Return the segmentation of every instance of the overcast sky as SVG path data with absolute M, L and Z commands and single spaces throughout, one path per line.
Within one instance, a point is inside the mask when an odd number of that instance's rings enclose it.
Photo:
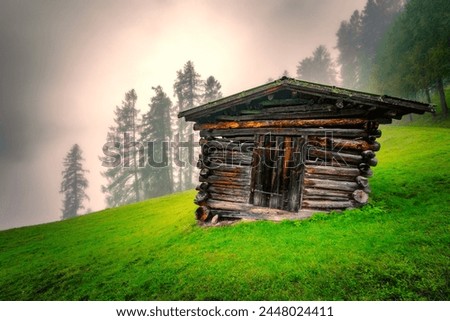
M 192 60 L 203 79 L 212 74 L 221 82 L 224 95 L 228 95 L 265 83 L 269 77 L 278 78 L 285 69 L 294 77 L 298 61 L 310 55 L 318 45 L 323 44 L 333 51 L 336 44 L 336 32 L 341 21 L 349 18 L 354 10 L 363 8 L 366 0 L 210 0 L 199 1 L 177 0 L 115 1 L 91 0 L 0 0 L 0 229 L 59 220 L 62 196 L 58 193 L 61 180 L 62 160 L 72 145 L 77 142 L 84 152 L 85 167 L 91 171 L 87 176 L 90 186 L 87 192 L 91 199 L 87 206 L 93 210 L 105 208 L 104 198 L 99 186 L 104 183 L 100 173 L 102 169 L 98 158 L 101 154 L 108 126 L 112 124 L 113 112 L 116 105 L 120 105 L 125 92 L 134 88 L 138 95 L 138 109 L 145 110 L 152 94 L 151 86 L 161 85 L 172 98 L 172 86 L 177 72 L 187 60 Z

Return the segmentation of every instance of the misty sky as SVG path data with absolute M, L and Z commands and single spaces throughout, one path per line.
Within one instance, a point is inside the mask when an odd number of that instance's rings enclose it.
M 90 187 L 87 192 L 91 199 L 85 206 L 95 211 L 106 207 L 100 189 L 102 183 L 100 157 L 108 128 L 112 123 L 114 107 L 121 104 L 125 92 L 134 88 L 138 95 L 138 108 L 145 111 L 153 93 L 150 87 L 160 85 L 172 98 L 172 88 L 176 73 L 187 60 L 192 60 L 203 79 L 212 74 L 221 82 L 223 94 L 228 95 L 265 83 L 269 77 L 278 78 L 285 69 L 294 77 L 298 62 L 311 54 L 318 45 L 325 44 L 335 55 L 336 33 L 341 21 L 349 18 L 354 10 L 363 8 L 366 0 L 211 0 L 198 1 L 178 0 L 115 1 L 91 0 L 12 0 L 0 1 L 0 229 L 53 221 L 60 218 L 62 197 L 59 193 L 63 158 L 75 142 L 83 149 Z

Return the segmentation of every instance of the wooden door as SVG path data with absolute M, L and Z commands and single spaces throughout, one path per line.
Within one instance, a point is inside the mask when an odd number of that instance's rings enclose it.
M 279 209 L 296 212 L 300 209 L 300 203 L 301 199 L 300 195 L 304 168 L 302 151 L 305 142 L 304 138 L 300 136 L 256 135 L 255 140 L 255 148 L 253 152 L 252 175 L 250 203 L 259 206 Z

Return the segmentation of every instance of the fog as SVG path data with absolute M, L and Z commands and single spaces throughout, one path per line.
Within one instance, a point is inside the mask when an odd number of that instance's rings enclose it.
M 203 79 L 212 74 L 220 81 L 225 96 L 262 84 L 270 77 L 277 79 L 285 69 L 294 77 L 298 62 L 311 54 L 318 45 L 325 44 L 335 56 L 336 32 L 341 21 L 349 18 L 354 10 L 363 8 L 366 0 L 299 0 L 161 1 L 105 1 L 101 0 L 85 1 L 76 0 L 50 1 L 39 0 L 17 1 L 1 0 L 0 8 L 0 229 L 29 225 L 58 220 L 61 215 L 61 196 L 59 192 L 63 159 L 73 143 L 78 143 L 84 152 L 85 166 L 90 172 L 87 176 L 90 183 L 87 193 L 90 197 L 87 208 L 98 211 L 106 206 L 100 188 L 103 183 L 101 163 L 98 158 L 101 154 L 108 126 L 112 124 L 114 107 L 121 103 L 125 92 L 134 88 L 138 95 L 138 109 L 145 110 L 152 94 L 151 86 L 161 85 L 171 98 L 177 70 L 181 69 L 187 60 L 192 60 Z

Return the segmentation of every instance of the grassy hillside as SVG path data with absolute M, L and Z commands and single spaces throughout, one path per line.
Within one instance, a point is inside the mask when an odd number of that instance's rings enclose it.
M 5 300 L 450 300 L 450 259 L 449 188 L 450 130 L 441 128 L 387 127 L 383 129 L 382 150 L 378 153 L 379 163 L 371 182 L 373 192 L 370 204 L 362 209 L 327 215 L 317 215 L 306 221 L 274 223 L 270 222 L 241 223 L 231 226 L 205 229 L 196 226 L 193 216 L 195 206 L 192 202 L 194 191 L 176 194 L 61 222 L 0 232 L 0 299 Z

